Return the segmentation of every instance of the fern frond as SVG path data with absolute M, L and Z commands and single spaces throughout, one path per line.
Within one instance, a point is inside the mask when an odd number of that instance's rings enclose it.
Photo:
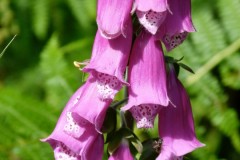
M 240 1 L 238 0 L 218 0 L 217 2 L 218 10 L 219 16 L 220 14 L 221 21 L 223 25 L 226 30 L 230 40 L 233 41 L 239 38 L 240 36 L 240 8 Z

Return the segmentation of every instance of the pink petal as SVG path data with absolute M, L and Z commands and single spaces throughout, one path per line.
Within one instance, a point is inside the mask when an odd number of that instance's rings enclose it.
M 148 0 L 146 3 L 146 0 L 135 0 L 136 9 L 143 12 L 146 12 L 150 10 L 157 12 L 162 12 L 166 11 L 169 7 L 168 6 L 168 0 Z
M 122 34 L 122 35 L 126 37 L 127 36 L 126 31 L 127 28 L 129 27 L 126 21 L 131 18 L 131 14 L 130 14 L 132 7 L 133 0 L 120 0 L 122 1 L 116 0 L 98 0 L 97 15 L 97 21 L 98 27 L 100 31 L 102 36 L 108 39 L 116 38 L 117 37 Z
M 128 145 L 127 142 L 123 142 L 115 152 L 110 156 L 108 160 L 134 160 L 133 155 L 131 153 Z
M 125 38 L 122 36 L 117 37 L 116 39 L 108 40 L 100 36 L 99 30 L 96 35 L 92 53 L 92 57 L 89 64 L 82 70 L 85 72 L 89 72 L 94 76 L 97 78 L 99 73 L 103 73 L 117 78 L 121 84 L 126 84 L 126 83 L 123 77 L 126 67 L 128 60 L 131 47 L 132 39 L 132 27 L 133 26 L 129 25 L 130 26 L 127 30 L 127 37 Z M 128 23 L 132 24 L 131 23 L 130 20 Z
M 88 143 L 82 151 L 83 155 L 81 160 L 102 160 L 104 144 L 104 139 L 103 141 L 102 135 L 99 134 L 99 135 L 95 137 L 90 137 L 92 138 L 91 142 Z
M 172 90 L 169 95 L 172 102 L 174 103 L 175 107 L 171 104 L 169 104 L 169 107 L 161 109 L 159 113 L 159 136 L 163 139 L 162 150 L 157 160 L 167 160 L 166 156 L 167 157 L 180 157 L 200 147 L 205 146 L 197 140 L 194 128 L 194 123 L 193 118 L 190 101 L 188 96 L 184 88 L 181 83 L 177 78 L 173 69 L 174 68 L 170 68 L 170 73 L 168 78 L 171 84 L 168 89 Z
M 128 110 L 135 106 L 139 108 L 140 105 L 151 105 L 153 108 L 155 105 L 168 106 L 169 100 L 167 95 L 166 72 L 163 52 L 162 51 L 161 44 L 154 40 L 153 36 L 146 32 L 142 32 L 142 34 L 138 36 L 134 44 L 129 64 L 129 73 L 128 78 L 131 85 L 129 88 L 129 99 L 128 104 L 121 110 Z M 155 118 L 155 114 L 153 111 L 153 115 Z M 132 111 L 134 110 L 129 110 Z
M 130 111 L 132 114 L 132 115 L 137 122 L 137 128 L 153 128 L 154 126 L 154 120 L 156 116 L 160 109 L 161 108 L 157 105 L 149 104 L 140 104 L 142 105 L 134 106 L 130 109 Z
M 136 0 L 135 3 L 134 9 L 136 10 L 136 13 L 138 17 L 140 24 L 142 24 L 146 30 L 155 35 L 158 29 L 161 25 L 165 19 L 167 14 L 168 6 L 167 0 L 148 0 L 147 4 L 145 0 Z
M 148 31 L 154 35 L 154 33 L 155 35 L 158 29 L 161 25 L 165 19 L 167 14 L 167 12 L 163 11 L 165 12 L 156 12 L 151 10 L 146 12 L 138 11 L 137 9 L 136 13 L 138 17 L 140 24 L 142 24 Z
M 103 99 L 103 96 L 109 94 L 104 92 L 106 91 L 100 90 L 99 89 L 99 85 L 98 81 L 94 78 L 90 76 L 85 85 L 86 86 L 82 93 L 82 95 L 79 100 L 77 104 L 70 111 L 82 117 L 94 125 L 95 125 L 96 129 L 100 132 L 101 127 L 104 120 L 107 108 L 108 108 L 112 101 L 112 98 L 108 99 L 108 96 Z M 117 90 L 112 90 L 111 94 L 113 94 L 113 96 L 116 94 Z M 109 92 L 109 90 L 108 90 L 105 92 Z
M 192 22 L 191 13 L 191 0 L 169 0 L 169 5 L 171 12 L 168 12 L 165 20 L 159 29 L 159 31 L 157 34 L 157 39 L 161 39 L 165 45 L 168 51 L 172 50 L 174 48 L 179 45 L 184 41 L 187 36 L 188 31 L 189 32 L 195 32 L 195 29 Z
M 101 135 L 95 130 L 95 126 L 85 119 L 74 114 L 69 111 L 77 104 L 81 97 L 86 86 L 85 85 L 76 91 L 67 104 L 60 117 L 54 130 L 50 136 L 45 139 L 41 140 L 44 142 L 48 142 L 51 145 L 54 150 L 55 159 L 62 159 L 83 160 L 85 156 L 85 154 L 87 150 L 92 148 L 95 144 L 95 138 L 99 136 L 102 140 L 103 139 L 102 135 Z M 100 160 L 103 153 L 103 143 L 101 144 L 96 144 L 99 146 L 98 150 L 102 150 L 102 154 L 100 154 L 96 157 L 94 158 L 100 157 L 99 160 Z M 85 147 L 89 146 L 89 148 L 88 149 Z M 85 152 L 82 151 L 84 150 Z
M 67 160 L 81 160 L 81 157 L 77 154 L 71 151 L 67 146 L 60 142 L 59 143 L 58 142 L 54 148 L 54 156 L 55 160 L 64 160 L 62 159 Z

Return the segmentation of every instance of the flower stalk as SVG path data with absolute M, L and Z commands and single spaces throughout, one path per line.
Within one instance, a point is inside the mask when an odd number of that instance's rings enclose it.
M 43 140 L 52 146 L 56 160 L 64 159 L 79 160 L 101 160 L 104 150 L 104 145 L 108 145 L 109 160 L 117 160 L 122 159 L 133 160 L 137 154 L 140 159 L 174 160 L 181 159 L 187 154 L 204 145 L 196 138 L 190 100 L 184 87 L 178 78 L 177 79 L 180 67 L 189 71 L 193 72 L 190 67 L 180 62 L 182 59 L 177 60 L 164 54 L 163 45 L 169 51 L 174 49 L 183 43 L 189 33 L 195 31 L 191 17 L 191 0 L 152 0 L 148 2 L 144 0 L 98 0 L 97 7 L 97 17 L 96 19 L 98 27 L 93 46 L 91 60 L 82 62 L 74 62 L 74 65 L 79 68 L 82 72 L 89 74 L 85 84 L 76 91 L 67 104 L 61 115 L 55 128 L 51 135 Z M 159 137 L 156 139 L 151 139 L 141 142 L 134 132 L 133 127 L 136 121 L 136 129 L 142 128 L 146 129 L 153 128 L 155 119 L 158 114 L 158 125 Z M 116 94 L 124 87 L 124 96 L 122 100 L 115 102 Z M 120 116 L 120 128 L 117 127 L 117 116 Z M 106 139 L 104 144 L 104 134 L 107 134 Z

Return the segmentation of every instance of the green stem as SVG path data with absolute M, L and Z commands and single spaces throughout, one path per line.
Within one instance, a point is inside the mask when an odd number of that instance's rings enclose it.
M 121 123 L 121 127 L 123 128 L 127 128 L 127 123 L 125 118 L 125 114 L 124 111 L 120 111 Z
M 0 58 L 3 56 L 6 50 L 13 41 L 17 35 L 18 34 L 14 35 L 14 36 L 11 40 L 3 50 L 0 55 Z
M 186 81 L 186 85 L 189 86 L 190 86 L 199 80 L 208 72 L 212 69 L 223 60 L 227 57 L 236 52 L 240 47 L 240 39 L 237 40 L 229 46 L 223 50 L 219 52 L 212 57 L 208 62 L 195 72 L 195 74 L 188 77 Z
M 112 108 L 116 108 L 120 105 L 124 103 L 129 99 L 127 98 L 124 99 L 111 105 Z

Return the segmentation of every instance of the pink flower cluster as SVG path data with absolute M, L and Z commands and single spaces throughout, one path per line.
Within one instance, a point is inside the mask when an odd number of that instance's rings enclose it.
M 152 128 L 154 125 L 154 119 L 158 114 L 159 120 L 159 136 L 162 140 L 161 150 L 157 159 L 160 160 L 176 160 L 181 159 L 186 154 L 204 145 L 197 140 L 194 129 L 194 125 L 190 102 L 187 94 L 182 84 L 178 79 L 172 64 L 166 64 L 161 43 L 162 42 L 168 51 L 172 50 L 184 41 L 188 33 L 195 31 L 191 18 L 191 0 L 98 0 L 97 15 L 98 30 L 95 39 L 93 47 L 91 61 L 81 70 L 90 74 L 85 84 L 79 89 L 75 93 L 70 99 L 62 113 L 54 130 L 50 136 L 43 140 L 51 145 L 54 150 L 54 155 L 56 160 L 101 160 L 103 155 L 104 139 L 101 130 L 105 117 L 108 108 L 114 99 L 116 93 L 125 85 L 128 87 L 128 103 L 121 110 L 131 112 L 133 117 L 136 121 L 137 128 Z M 134 159 L 130 151 L 125 139 L 121 144 L 109 158 L 109 160 L 130 160 Z M 135 36 L 136 31 L 133 27 L 132 16 L 137 17 L 139 34 Z M 128 67 L 127 78 L 126 82 L 124 78 L 126 71 Z

